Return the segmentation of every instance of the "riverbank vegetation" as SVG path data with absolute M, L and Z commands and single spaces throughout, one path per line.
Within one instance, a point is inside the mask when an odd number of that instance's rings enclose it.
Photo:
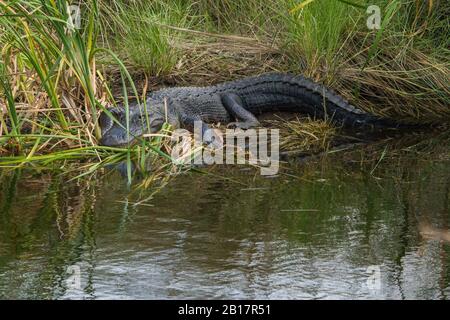
M 76 168 L 85 174 L 111 163 L 126 161 L 130 168 L 132 159 L 143 166 L 150 158 L 154 168 L 163 171 L 172 166 L 166 148 L 168 137 L 153 137 L 129 148 L 110 148 L 97 146 L 101 134 L 97 121 L 99 113 L 112 104 L 127 104 L 129 99 L 142 99 L 146 91 L 167 85 L 206 85 L 270 71 L 279 71 L 303 74 L 329 86 L 361 108 L 379 115 L 407 121 L 445 125 L 450 117 L 449 27 L 450 5 L 448 1 L 374 0 L 369 3 L 380 7 L 380 24 L 378 29 L 368 29 L 367 21 L 374 12 L 366 13 L 368 5 L 365 1 L 316 0 L 303 2 L 291 0 L 264 2 L 257 0 L 190 1 L 172 0 L 113 1 L 109 0 L 80 1 L 79 25 L 73 2 L 62 0 L 0 1 L 0 140 L 1 166 L 44 165 L 51 163 L 66 166 L 68 161 L 89 160 Z M 312 125 L 307 121 L 303 129 L 299 123 L 285 128 L 292 128 L 286 136 L 293 141 L 295 132 L 320 137 L 327 133 L 326 124 Z

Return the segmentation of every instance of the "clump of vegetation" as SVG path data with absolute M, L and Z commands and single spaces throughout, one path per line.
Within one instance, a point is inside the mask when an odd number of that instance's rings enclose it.
M 155 157 L 162 160 L 153 169 L 169 167 L 170 159 L 160 138 L 149 137 L 134 145 L 121 148 L 110 148 L 97 146 L 101 133 L 97 121 L 99 114 L 110 105 L 120 103 L 127 109 L 128 99 L 142 99 L 146 92 L 169 80 L 174 84 L 190 85 L 209 84 L 269 71 L 281 71 L 304 74 L 333 88 L 359 107 L 379 115 L 425 123 L 432 122 L 447 123 L 450 115 L 449 100 L 449 19 L 450 5 L 448 1 L 376 0 L 371 2 L 381 8 L 381 24 L 379 29 L 369 30 L 366 25 L 367 17 L 365 2 L 357 0 L 348 1 L 332 0 L 295 1 L 287 0 L 265 3 L 258 0 L 219 1 L 201 0 L 190 2 L 179 0 L 111 1 L 101 0 L 81 2 L 80 26 L 73 27 L 69 0 L 0 2 L 0 138 L 1 166 L 18 166 L 27 163 L 64 163 L 74 160 L 89 160 L 81 169 L 88 173 L 107 164 L 125 160 L 130 168 L 132 159 L 142 164 Z M 328 124 L 308 122 L 303 129 L 313 145 L 317 140 L 323 148 L 334 133 L 334 129 L 324 129 Z M 297 144 L 306 150 L 313 148 L 289 135 L 290 145 Z M 296 124 L 272 123 L 295 131 Z M 317 125 L 326 136 L 317 137 Z
M 74 25 L 75 20 L 69 19 L 70 9 L 68 1 L 17 1 L 6 4 L 0 1 L 0 7 L 3 14 L 0 25 L 2 47 L 0 65 L 0 81 L 2 92 L 0 121 L 1 127 L 0 133 L 2 157 L 1 166 L 20 166 L 26 163 L 39 162 L 47 165 L 58 160 L 61 166 L 65 166 L 67 161 L 96 159 L 87 165 L 82 166 L 86 173 L 91 172 L 105 164 L 126 160 L 130 167 L 131 157 L 146 157 L 147 153 L 140 151 L 138 147 L 120 149 L 100 147 L 97 142 L 101 134 L 97 119 L 100 112 L 105 110 L 106 104 L 114 102 L 103 72 L 98 68 L 97 59 L 99 55 L 107 55 L 114 61 L 121 73 L 123 86 L 127 81 L 137 95 L 132 78 L 123 64 L 110 49 L 97 46 L 101 27 L 98 23 L 99 10 L 97 1 L 88 2 L 83 8 L 84 14 L 79 26 Z M 162 156 L 167 156 L 152 142 L 146 148 Z
M 315 153 L 329 149 L 337 133 L 337 129 L 326 121 L 316 121 L 309 118 L 301 118 L 297 117 L 288 121 L 284 119 L 280 118 L 273 120 L 268 120 L 269 125 L 280 129 L 280 138 L 281 136 L 280 147 L 280 151 L 297 151 Z

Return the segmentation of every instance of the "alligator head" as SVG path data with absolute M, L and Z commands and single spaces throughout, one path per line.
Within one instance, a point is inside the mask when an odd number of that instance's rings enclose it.
M 168 103 L 166 108 L 165 103 L 147 101 L 147 109 L 142 105 L 135 103 L 129 105 L 129 129 L 127 133 L 127 126 L 126 111 L 125 107 L 121 106 L 108 109 L 110 116 L 105 111 L 100 115 L 99 120 L 102 136 L 99 144 L 106 146 L 121 146 L 129 144 L 145 133 L 155 133 L 159 131 L 164 123 L 167 122 L 175 128 L 179 128 L 179 122 L 178 115 L 174 106 Z

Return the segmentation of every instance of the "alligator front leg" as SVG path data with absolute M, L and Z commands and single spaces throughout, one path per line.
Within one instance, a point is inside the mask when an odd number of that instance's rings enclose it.
M 205 145 L 215 148 L 223 148 L 223 141 L 221 137 L 217 136 L 215 130 L 211 128 L 199 117 L 187 117 L 181 120 L 184 128 L 191 132 L 196 133 L 201 133 L 202 140 Z M 199 127 L 201 132 L 196 132 L 195 127 Z
M 230 122 L 227 126 L 243 129 L 248 129 L 254 127 L 260 126 L 260 124 L 256 117 L 250 112 L 244 108 L 241 98 L 236 94 L 232 93 L 228 93 L 222 95 L 221 99 L 224 106 L 230 115 L 238 120 L 237 122 Z

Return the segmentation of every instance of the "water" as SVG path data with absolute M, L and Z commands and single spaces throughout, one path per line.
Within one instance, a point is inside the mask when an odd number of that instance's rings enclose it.
M 365 163 L 357 159 L 330 158 L 325 161 L 290 166 L 286 173 L 275 178 L 262 178 L 252 170 L 220 169 L 213 175 L 188 174 L 175 179 L 150 200 L 140 205 L 132 205 L 149 196 L 151 191 L 132 192 L 120 174 L 95 175 L 77 182 L 67 182 L 67 177 L 54 174 L 21 171 L 1 172 L 0 217 L 0 298 L 82 299 L 170 298 L 353 299 L 446 299 L 450 294 L 450 244 L 448 240 L 450 180 L 450 163 L 447 156 L 429 160 L 407 159 Z M 222 179 L 220 175 L 231 177 L 233 181 Z

